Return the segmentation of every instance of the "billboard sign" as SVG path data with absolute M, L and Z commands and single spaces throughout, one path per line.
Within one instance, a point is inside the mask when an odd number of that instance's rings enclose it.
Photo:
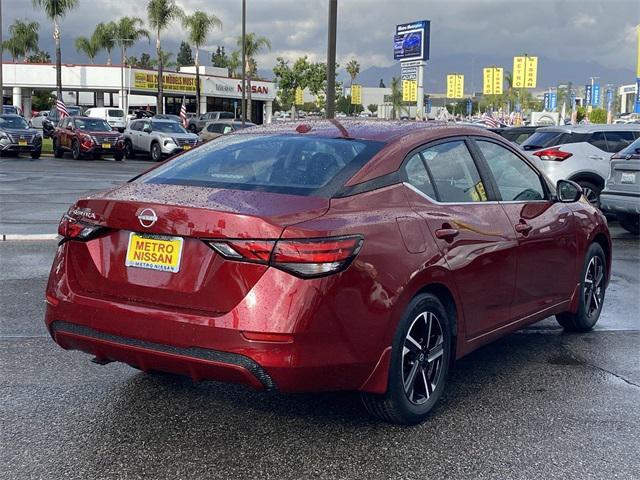
M 544 93 L 544 109 L 545 111 L 549 111 L 550 109 L 550 95 L 547 91 L 547 93 Z
M 409 60 L 429 60 L 430 34 L 430 21 L 425 20 L 396 25 L 396 32 L 394 36 L 394 59 L 402 61 Z
M 595 84 L 594 86 L 593 84 L 592 97 L 592 105 L 595 106 L 599 106 L 600 104 L 600 86 L 599 84 Z
M 410 80 L 417 81 L 418 67 L 414 66 L 406 66 L 405 64 L 401 64 L 401 79 L 404 80 Z
M 555 92 L 551 92 L 549 95 L 549 102 L 550 106 L 549 110 L 554 111 L 556 111 L 557 107 L 557 93 Z
M 592 105 L 592 87 L 590 84 L 586 84 L 588 85 L 585 85 L 584 104 L 585 106 Z

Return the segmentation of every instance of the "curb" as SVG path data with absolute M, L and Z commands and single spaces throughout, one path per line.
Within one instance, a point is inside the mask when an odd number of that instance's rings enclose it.
M 22 241 L 45 240 L 54 240 L 58 239 L 58 234 L 0 234 L 0 241 Z

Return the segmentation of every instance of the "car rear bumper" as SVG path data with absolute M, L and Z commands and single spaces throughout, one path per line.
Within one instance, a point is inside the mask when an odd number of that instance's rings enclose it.
M 297 279 L 282 271 L 270 267 L 241 303 L 226 314 L 217 315 L 199 310 L 183 309 L 71 291 L 64 272 L 55 262 L 47 289 L 46 325 L 54 340 L 65 349 L 80 350 L 95 356 L 100 360 L 124 362 L 144 370 L 164 371 L 187 375 L 196 380 L 214 380 L 243 384 L 258 389 L 276 389 L 286 392 L 303 392 L 363 389 L 382 353 L 376 349 L 362 351 L 346 332 L 350 328 L 334 316 L 334 307 L 326 304 L 339 286 L 329 277 L 310 281 Z M 272 335 L 271 339 L 255 340 L 256 332 Z M 372 330 L 368 335 L 380 337 Z
M 640 193 L 616 192 L 604 190 L 600 196 L 600 204 L 601 208 L 604 212 L 617 213 L 623 213 L 640 214 Z

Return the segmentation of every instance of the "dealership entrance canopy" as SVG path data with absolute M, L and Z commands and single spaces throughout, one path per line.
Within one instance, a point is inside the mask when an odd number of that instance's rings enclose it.
M 156 108 L 157 74 L 154 70 L 127 67 L 123 69 L 119 66 L 66 64 L 62 66 L 62 86 L 65 103 L 101 106 L 135 106 Z M 56 91 L 56 75 L 55 64 L 5 63 L 3 66 L 3 84 L 6 89 L 12 89 L 9 93 L 14 105 L 21 107 L 27 118 L 31 115 L 31 97 L 34 90 Z M 225 68 L 208 67 L 200 66 L 201 94 L 201 112 L 212 111 L 225 111 L 238 112 L 241 107 L 242 83 L 241 79 L 229 78 Z M 165 113 L 177 113 L 184 99 L 189 111 L 196 112 L 195 98 L 196 86 L 195 67 L 184 67 L 178 72 L 164 72 Z M 257 123 L 270 122 L 275 91 L 274 82 L 251 80 L 251 89 L 253 121 Z

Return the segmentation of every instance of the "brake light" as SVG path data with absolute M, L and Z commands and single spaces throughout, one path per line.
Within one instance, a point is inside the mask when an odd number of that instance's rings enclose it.
M 105 230 L 105 228 L 100 226 L 79 221 L 67 214 L 65 214 L 62 218 L 58 227 L 58 234 L 67 240 L 77 240 L 84 241 L 92 239 Z
M 572 153 L 562 151 L 556 148 L 545 149 L 540 151 L 534 152 L 533 155 L 538 156 L 541 160 L 550 161 L 562 161 L 572 156 Z
M 346 236 L 342 237 L 314 238 L 308 239 L 289 239 L 273 241 L 265 240 L 239 240 L 207 241 L 210 246 L 226 259 L 267 264 L 304 278 L 318 277 L 338 272 L 347 268 L 361 249 L 364 239 L 360 236 Z

